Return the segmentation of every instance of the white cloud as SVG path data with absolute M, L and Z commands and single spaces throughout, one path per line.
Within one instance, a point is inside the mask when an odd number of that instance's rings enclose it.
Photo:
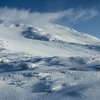
M 48 13 L 32 12 L 28 11 L 30 10 L 25 10 L 23 9 L 19 10 L 15 8 L 11 8 L 3 7 L 5 8 L 0 8 L 0 20 L 6 20 L 11 22 L 20 23 L 30 24 L 37 25 L 37 26 L 40 25 L 45 25 L 50 22 L 57 21 L 55 20 L 61 21 L 64 17 L 66 21 L 67 19 L 66 23 L 67 21 L 71 24 L 72 23 L 80 22 L 81 21 L 85 21 L 91 19 L 96 16 L 97 16 L 99 12 L 95 9 L 94 8 L 88 9 L 75 9 L 77 10 L 73 9 L 69 9 L 65 11 L 56 12 Z
M 86 21 L 91 19 L 95 17 L 96 16 L 100 16 L 99 13 L 99 11 L 93 8 L 89 9 L 83 9 L 79 8 L 81 9 L 70 9 L 62 12 L 63 14 L 62 18 L 60 20 L 59 21 L 62 19 L 63 19 L 63 16 L 65 20 L 64 19 L 63 22 L 65 21 L 66 23 L 67 24 L 75 24 L 80 22 L 81 21 Z

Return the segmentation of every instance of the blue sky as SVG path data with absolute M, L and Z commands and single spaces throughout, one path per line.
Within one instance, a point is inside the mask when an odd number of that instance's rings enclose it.
M 100 4 L 100 0 L 0 0 L 0 14 L 4 13 L 0 18 L 3 19 L 6 17 L 1 17 L 4 16 L 8 16 L 12 18 L 16 18 L 18 20 L 17 16 L 18 17 L 20 16 L 19 20 L 20 19 L 21 21 L 22 15 L 21 13 L 23 13 L 24 17 L 23 19 L 25 19 L 26 17 L 25 16 L 32 16 L 27 18 L 30 18 L 34 18 L 33 22 L 34 21 L 36 20 L 35 16 L 37 16 L 38 20 L 40 19 L 45 22 L 47 21 L 59 24 L 66 26 L 71 27 L 78 31 L 90 34 L 95 36 L 99 38 L 100 38 Z M 10 15 L 7 13 L 10 11 L 12 14 Z M 19 15 L 19 16 L 16 14 L 14 13 L 18 13 L 20 14 Z M 3 8 L 6 6 L 7 8 Z M 8 11 L 7 9 L 9 9 L 9 11 Z M 43 16 L 42 17 L 38 17 L 41 16 Z M 42 23 L 44 22 L 39 22 Z M 17 17 L 15 17 L 16 15 Z M 18 9 L 15 9 L 16 8 Z M 34 13 L 36 14 L 33 14 Z

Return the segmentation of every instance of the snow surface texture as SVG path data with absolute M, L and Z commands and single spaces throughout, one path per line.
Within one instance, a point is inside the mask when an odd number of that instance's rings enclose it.
M 5 22 L 7 23 L 1 23 L 0 26 L 0 100 L 96 100 L 100 100 L 100 45 L 100 41 L 98 38 L 91 36 L 87 34 L 78 32 L 70 28 L 54 24 L 49 24 L 46 26 L 40 27 L 42 28 L 31 26 L 33 25 L 16 24 Z

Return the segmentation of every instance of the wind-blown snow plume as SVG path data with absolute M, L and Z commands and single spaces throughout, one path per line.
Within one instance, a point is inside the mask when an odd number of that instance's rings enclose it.
M 6 20 L 12 22 L 19 23 L 17 22 L 21 23 L 28 24 L 38 25 L 36 26 L 41 25 L 45 24 L 43 25 L 45 25 L 50 22 L 54 22 L 59 21 L 61 22 L 64 17 L 66 21 L 67 19 L 66 23 L 67 21 L 71 24 L 72 23 L 76 23 L 78 21 L 85 21 L 91 19 L 96 16 L 97 16 L 99 12 L 95 9 L 94 8 L 88 9 L 69 9 L 65 11 L 55 12 L 44 13 L 36 12 L 30 12 L 30 10 L 20 9 L 22 10 L 20 10 L 16 8 L 11 8 L 3 7 L 5 8 L 0 8 L 0 20 Z

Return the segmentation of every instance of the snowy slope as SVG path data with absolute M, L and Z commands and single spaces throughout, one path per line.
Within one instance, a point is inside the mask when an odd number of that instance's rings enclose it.
M 30 25 L 24 25 L 22 24 L 16 25 L 8 23 L 5 24 L 1 24 L 0 27 L 0 40 L 3 41 L 8 42 L 8 46 L 7 47 L 5 43 L 4 46 L 4 48 L 6 48 L 11 51 L 19 52 L 23 52 L 32 54 L 38 56 L 70 56 L 87 55 L 87 53 L 90 54 L 92 54 L 94 53 L 95 56 L 95 47 L 91 52 L 88 45 L 91 45 L 91 48 L 94 45 L 98 45 L 100 42 L 100 40 L 92 36 L 86 34 L 82 34 L 66 27 L 63 27 L 58 25 L 54 25 L 50 24 L 48 31 L 47 30 L 36 27 L 34 27 Z M 98 56 L 98 51 L 96 48 L 97 54 Z M 79 52 L 79 51 L 83 51 L 84 52 Z M 34 53 L 33 51 L 34 49 Z M 99 49 L 99 46 L 98 47 Z
M 73 29 L 55 24 L 49 24 L 45 26 L 40 27 L 29 25 L 25 25 L 20 23 L 16 24 L 7 22 L 1 22 L 0 25 L 0 80 L 0 100 L 96 100 L 94 99 L 99 100 L 100 98 L 99 91 L 100 93 L 100 72 L 99 74 L 100 66 L 100 39 L 97 38 L 87 34 L 78 32 Z

